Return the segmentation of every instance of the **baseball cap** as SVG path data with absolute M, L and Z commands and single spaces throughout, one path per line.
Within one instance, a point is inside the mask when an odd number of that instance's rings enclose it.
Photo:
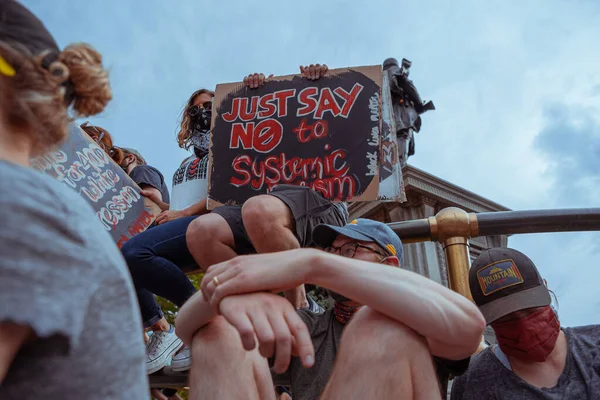
M 376 243 L 390 255 L 395 256 L 399 259 L 401 264 L 403 261 L 403 249 L 402 242 L 390 227 L 383 223 L 368 219 L 359 218 L 352 221 L 343 227 L 324 224 L 317 225 L 313 230 L 313 241 L 320 247 L 325 248 L 331 245 L 339 234 L 359 241 L 370 242 Z
M 525 309 L 550 305 L 551 301 L 550 294 L 533 262 L 525 254 L 510 248 L 493 248 L 484 251 L 472 264 L 469 274 L 469 283 L 472 296 L 474 301 L 485 318 L 487 325 L 513 312 Z
M 121 149 L 128 153 L 135 155 L 142 164 L 142 165 L 146 165 L 147 164 L 145 160 L 137 150 L 131 148 L 127 148 L 123 147 Z

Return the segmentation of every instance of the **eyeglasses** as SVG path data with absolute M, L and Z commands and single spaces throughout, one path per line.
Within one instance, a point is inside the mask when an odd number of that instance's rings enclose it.
M 353 242 L 348 242 L 339 247 L 333 246 L 329 246 L 324 250 L 330 253 L 335 253 L 339 252 L 341 256 L 349 258 L 354 258 L 358 249 L 361 248 L 377 254 L 385 258 L 389 257 L 389 254 L 385 254 L 377 250 L 359 243 Z

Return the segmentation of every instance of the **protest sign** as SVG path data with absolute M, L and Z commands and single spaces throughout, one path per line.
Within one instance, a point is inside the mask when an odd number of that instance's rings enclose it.
M 388 74 L 383 74 L 382 87 L 382 125 L 379 178 L 380 177 L 378 199 L 382 201 L 406 201 L 406 196 L 404 191 L 401 166 L 399 159 L 398 147 L 396 139 L 396 127 L 393 112 L 393 107 Z
M 381 157 L 381 97 L 382 71 L 380 66 L 362 67 L 331 70 L 315 82 L 298 75 L 271 78 L 259 89 L 250 89 L 241 83 L 222 84 L 217 86 L 214 99 L 209 169 L 209 209 L 221 204 L 240 204 L 252 196 L 266 193 L 278 184 L 291 184 L 308 186 L 333 201 L 362 201 L 378 199 Z
M 36 169 L 51 176 L 74 190 L 92 206 L 103 228 L 110 233 L 119 248 L 132 237 L 146 229 L 151 225 L 159 211 L 158 207 L 140 194 L 140 189 L 130 177 L 78 126 L 71 124 L 69 128 L 69 135 L 65 142 L 59 148 L 32 160 L 32 166 Z

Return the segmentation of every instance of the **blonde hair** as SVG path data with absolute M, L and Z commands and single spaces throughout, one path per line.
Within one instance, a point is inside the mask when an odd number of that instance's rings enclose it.
M 192 106 L 194 102 L 197 97 L 203 94 L 208 94 L 214 97 L 214 92 L 207 89 L 199 89 L 192 94 L 188 100 L 182 112 L 180 119 L 180 127 L 179 131 L 177 135 L 177 140 L 180 148 L 188 149 L 191 145 L 190 136 L 190 130 L 191 118 L 186 111 Z
M 71 104 L 76 116 L 90 116 L 101 112 L 112 98 L 107 71 L 102 67 L 102 56 L 90 45 L 81 43 L 68 46 L 61 52 L 46 51 L 34 55 L 24 46 L 17 43 L 0 41 L 0 55 L 15 71 L 15 75 L 9 76 L 0 74 L 0 104 L 8 125 L 27 134 L 31 139 L 33 154 L 37 155 L 60 143 L 65 137 L 71 120 L 68 115 L 68 109 Z

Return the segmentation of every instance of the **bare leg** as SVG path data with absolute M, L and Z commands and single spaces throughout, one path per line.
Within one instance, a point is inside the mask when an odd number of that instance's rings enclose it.
M 404 325 L 368 308 L 359 310 L 343 334 L 339 351 L 331 378 L 321 398 L 322 400 L 339 399 L 441 399 L 441 393 L 432 358 L 425 340 L 414 331 Z
M 150 328 L 150 330 L 155 331 L 169 331 L 171 327 L 170 323 L 169 323 L 164 316 L 160 320 L 153 324 Z
M 260 195 L 251 198 L 246 201 L 242 208 L 242 217 L 244 224 L 246 230 L 254 247 L 258 253 L 268 253 L 296 249 L 301 247 L 295 235 L 295 222 L 292 213 L 286 204 L 278 198 L 268 195 Z M 308 306 L 304 285 L 302 285 L 285 293 L 286 298 L 297 308 L 304 308 Z
M 234 236 L 229 226 L 224 218 L 217 214 L 206 214 L 195 219 L 189 226 L 186 233 L 186 239 L 189 250 L 196 261 L 204 270 L 213 265 L 236 257 Z
M 190 380 L 191 389 L 189 399 L 194 400 L 220 400 L 224 399 L 239 400 L 252 400 L 275 399 L 272 380 L 266 359 L 259 354 L 258 348 L 250 352 L 243 349 L 239 334 L 223 317 L 219 316 L 208 325 L 200 330 L 194 337 L 192 347 L 192 366 Z

